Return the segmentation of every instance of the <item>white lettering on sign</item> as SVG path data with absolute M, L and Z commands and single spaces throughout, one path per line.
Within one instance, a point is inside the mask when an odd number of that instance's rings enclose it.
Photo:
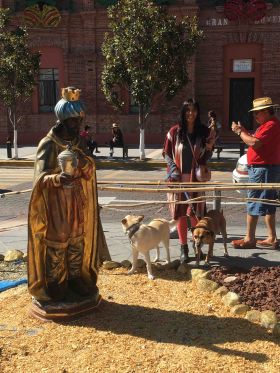
M 215 19 L 217 18 L 210 18 L 212 19 L 207 19 L 206 22 L 206 26 L 223 26 L 228 25 L 228 20 L 225 18 L 221 18 Z
M 262 20 L 256 21 L 255 20 L 255 24 L 263 24 L 276 23 L 280 23 L 280 15 L 276 16 L 266 16 L 261 19 Z
M 252 59 L 242 59 L 238 60 L 233 60 L 233 72 L 251 72 L 252 70 Z
M 205 25 L 208 26 L 226 26 L 229 24 L 229 20 L 226 18 L 208 18 L 207 20 L 206 18 Z M 253 22 L 256 24 L 271 24 L 280 23 L 280 15 L 276 15 L 272 16 L 266 16 L 261 19 L 261 20 Z

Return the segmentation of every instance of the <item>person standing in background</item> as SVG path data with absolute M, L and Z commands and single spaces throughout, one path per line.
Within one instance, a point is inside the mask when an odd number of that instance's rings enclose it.
M 264 97 L 253 100 L 253 107 L 250 111 L 254 113 L 256 121 L 260 126 L 252 136 L 241 123 L 232 122 L 232 131 L 249 147 L 247 152 L 248 170 L 249 182 L 254 183 L 280 183 L 280 122 L 275 116 L 274 108 L 280 106 L 277 104 L 273 104 L 270 97 Z M 275 218 L 276 210 L 276 206 L 270 205 L 260 202 L 247 202 L 247 229 L 245 237 L 242 239 L 232 241 L 232 245 L 236 248 L 255 248 L 257 244 L 264 247 L 269 247 L 275 249 L 279 247 L 276 234 L 276 223 Z M 277 190 L 248 190 L 248 198 L 267 199 L 275 200 L 277 196 Z M 256 229 L 259 216 L 265 216 L 265 222 L 267 227 L 268 235 L 265 240 L 256 240 Z
M 124 143 L 123 134 L 121 130 L 118 125 L 119 124 L 113 123 L 112 126 L 112 139 L 111 139 L 109 144 L 110 146 L 110 157 L 112 157 L 114 152 L 114 147 L 124 147 Z
M 199 165 L 205 165 L 207 160 L 211 157 L 214 139 L 211 135 L 210 129 L 203 125 L 200 118 L 200 108 L 198 103 L 194 99 L 190 99 L 182 104 L 179 122 L 171 127 L 166 136 L 163 149 L 163 156 L 167 164 L 168 180 L 171 182 L 193 182 L 197 181 L 195 175 L 196 160 Z M 189 250 L 187 242 L 187 235 L 188 227 L 187 216 L 188 216 L 192 227 L 196 225 L 198 220 L 204 216 L 206 208 L 205 202 L 191 205 L 177 204 L 171 203 L 175 201 L 182 201 L 196 197 L 202 194 L 194 193 L 175 193 L 169 193 L 167 198 L 171 201 L 170 208 L 171 214 L 173 219 L 178 220 L 177 227 L 181 249 L 180 258 L 181 262 L 189 262 Z

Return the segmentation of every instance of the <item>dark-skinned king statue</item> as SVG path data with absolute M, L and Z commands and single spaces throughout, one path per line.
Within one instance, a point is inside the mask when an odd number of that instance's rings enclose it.
M 48 320 L 58 319 L 66 317 L 70 318 L 90 311 L 97 307 L 101 299 L 97 285 L 98 267 L 105 260 L 111 260 L 104 235 L 99 214 L 95 162 L 84 146 L 83 141 L 79 136 L 81 123 L 85 114 L 83 104 L 80 100 L 80 90 L 73 87 L 62 88 L 62 97 L 56 105 L 54 110 L 58 122 L 40 142 L 36 153 L 34 184 L 29 207 L 28 228 L 28 288 L 32 298 L 31 314 L 36 317 Z

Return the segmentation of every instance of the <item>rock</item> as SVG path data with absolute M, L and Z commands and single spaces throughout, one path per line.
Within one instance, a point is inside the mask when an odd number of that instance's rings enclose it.
M 131 268 L 132 265 L 130 261 L 128 260 L 124 260 L 120 263 L 121 265 L 121 266 L 128 269 Z
M 145 260 L 141 259 L 137 259 L 137 263 L 136 267 L 138 268 L 142 268 L 146 267 L 146 263 Z
M 161 271 L 162 270 L 170 270 L 174 269 L 177 270 L 180 265 L 180 260 L 176 259 L 178 260 L 171 261 L 170 263 L 166 263 L 158 262 L 152 263 L 153 266 L 155 266 L 155 268 Z
M 280 337 L 280 322 L 279 322 L 273 327 L 273 331 L 272 332 L 274 336 L 279 337 Z
M 184 263 L 183 263 L 178 267 L 177 272 L 185 275 L 186 275 L 187 279 L 187 280 L 191 280 L 191 270 L 188 264 Z
M 230 276 L 226 277 L 223 281 L 225 283 L 230 283 L 236 280 L 238 278 L 235 276 Z
M 114 268 L 118 268 L 122 265 L 118 262 L 112 261 L 104 261 L 103 264 L 103 268 L 107 270 L 116 269 Z
M 194 281 L 199 278 L 207 272 L 207 271 L 200 269 L 195 268 L 191 270 L 191 276 L 193 281 Z
M 173 269 L 177 270 L 181 264 L 179 259 L 175 259 L 177 260 L 172 261 L 169 263 L 167 263 L 163 265 L 164 269 Z
M 4 255 L 0 254 L 0 261 L 4 261 Z
M 228 292 L 227 294 L 222 297 L 222 300 L 225 305 L 229 307 L 235 306 L 235 305 L 240 303 L 240 299 L 239 295 L 233 292 Z
M 10 262 L 13 261 L 22 260 L 22 259 L 24 255 L 24 253 L 22 251 L 18 250 L 10 250 L 5 254 L 4 261 Z
M 273 329 L 274 327 L 277 323 L 277 317 L 275 312 L 268 310 L 264 311 L 262 311 L 260 317 L 260 321 L 261 325 L 268 329 Z
M 211 273 L 211 271 L 206 271 L 199 276 L 196 278 L 203 278 L 208 279 L 213 281 L 215 280 L 212 280 Z
M 248 320 L 252 322 L 260 322 L 260 320 L 261 312 L 257 310 L 249 310 L 246 314 L 245 318 Z
M 25 254 L 24 255 L 22 259 L 25 263 L 26 262 L 28 261 L 28 257 L 27 253 Z
M 159 262 L 152 262 L 151 264 L 153 269 L 153 266 L 156 270 L 161 271 L 165 270 L 165 264 L 163 264 Z
M 233 314 L 238 315 L 242 315 L 247 314 L 245 313 L 249 310 L 249 306 L 245 304 L 238 304 L 234 306 L 233 306 L 230 311 Z
M 223 286 L 219 287 L 219 288 L 215 290 L 214 294 L 219 296 L 222 297 L 228 293 L 230 291 L 224 286 Z
M 204 278 L 199 278 L 196 283 L 196 284 L 198 288 L 199 289 L 206 292 L 213 292 L 217 289 L 219 285 L 215 282 L 211 280 Z

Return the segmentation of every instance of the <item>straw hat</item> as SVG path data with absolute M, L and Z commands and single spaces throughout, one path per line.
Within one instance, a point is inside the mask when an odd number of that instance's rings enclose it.
M 262 98 L 258 98 L 254 100 L 253 101 L 253 108 L 250 110 L 248 111 L 257 111 L 262 110 L 266 108 L 272 107 L 276 107 L 280 106 L 278 104 L 274 104 L 272 103 L 272 99 L 269 97 L 264 97 Z
M 112 128 L 118 128 L 118 124 L 114 123 L 112 124 Z

